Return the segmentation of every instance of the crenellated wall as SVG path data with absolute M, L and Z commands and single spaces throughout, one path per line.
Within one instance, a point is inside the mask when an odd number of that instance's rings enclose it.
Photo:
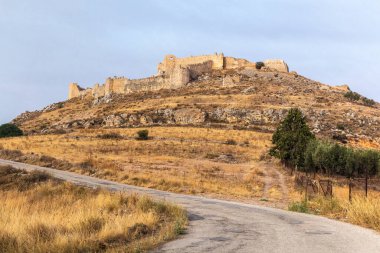
M 192 80 L 205 73 L 208 73 L 214 70 L 233 69 L 247 67 L 255 67 L 255 63 L 244 59 L 230 57 L 226 57 L 222 54 L 216 54 L 210 55 L 195 56 L 183 58 L 178 58 L 173 55 L 167 55 L 162 62 L 158 64 L 158 74 L 155 76 L 138 79 L 130 79 L 123 77 L 108 78 L 103 85 L 95 84 L 93 88 L 85 89 L 81 88 L 77 83 L 70 83 L 69 88 L 69 99 L 76 97 L 89 95 L 89 94 L 96 98 L 108 95 L 112 93 L 125 94 L 141 91 L 153 91 L 161 89 L 174 89 L 184 86 Z M 264 62 L 266 67 L 273 70 L 285 72 L 288 72 L 288 67 L 283 60 L 268 60 Z

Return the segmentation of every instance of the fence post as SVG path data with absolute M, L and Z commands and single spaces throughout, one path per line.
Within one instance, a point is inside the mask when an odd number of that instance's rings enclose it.
M 365 178 L 365 195 L 367 199 L 368 195 L 368 170 L 366 167 L 366 171 L 365 175 L 366 173 Z
M 333 183 L 331 179 L 328 179 L 327 182 L 327 187 L 326 191 L 330 198 L 331 200 L 333 196 Z
M 306 175 L 306 179 L 305 182 L 306 180 L 305 187 L 305 201 L 307 204 L 308 198 L 308 185 L 309 181 L 308 183 L 308 178 Z
M 351 204 L 352 200 L 352 185 L 351 176 L 349 179 L 349 201 Z

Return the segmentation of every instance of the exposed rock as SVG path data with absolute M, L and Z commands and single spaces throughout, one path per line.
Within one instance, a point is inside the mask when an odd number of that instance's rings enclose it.
M 120 127 L 124 121 L 123 118 L 117 115 L 110 115 L 108 116 L 104 119 L 103 123 L 105 127 Z
M 175 123 L 180 124 L 197 124 L 205 122 L 206 116 L 206 114 L 200 110 L 198 109 L 190 109 L 184 108 L 186 109 L 179 109 L 174 111 L 174 117 Z

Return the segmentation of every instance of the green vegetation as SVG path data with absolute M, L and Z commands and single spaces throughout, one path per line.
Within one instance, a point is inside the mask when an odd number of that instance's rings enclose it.
M 98 138 L 105 139 L 123 139 L 123 138 L 120 134 L 111 132 L 112 133 L 108 133 L 102 134 L 97 135 Z
M 256 62 L 255 67 L 257 68 L 255 69 L 260 69 L 266 65 L 262 62 Z
M 355 149 L 343 146 L 335 143 L 331 143 L 324 141 L 312 140 L 314 141 L 310 141 L 305 151 L 305 166 L 299 169 L 306 171 L 315 173 L 319 172 L 331 175 L 335 174 L 350 177 L 355 177 L 367 175 L 372 176 L 379 174 L 380 160 L 380 155 L 379 151 Z
M 298 212 L 303 213 L 309 213 L 309 211 L 308 206 L 306 201 L 301 201 L 299 202 L 293 202 L 289 204 L 288 209 L 290 211 Z
M 339 123 L 338 123 L 336 127 L 337 129 L 341 130 L 345 130 L 345 126 L 343 124 Z
M 375 105 L 375 101 L 373 99 L 369 99 L 365 97 L 363 97 L 362 100 L 364 104 L 364 105 L 369 106 L 374 106 Z
M 367 98 L 355 92 L 350 91 L 346 93 L 345 93 L 344 97 L 345 97 L 351 101 L 359 101 L 361 99 L 364 105 L 367 106 L 373 106 L 375 105 L 375 101 L 372 99 Z
M 22 130 L 15 125 L 10 123 L 8 123 L 0 126 L 0 138 L 13 137 L 18 136 L 22 136 L 23 134 Z
M 330 175 L 340 175 L 348 177 L 369 176 L 373 176 L 379 174 L 380 168 L 380 154 L 378 151 L 370 150 L 355 149 L 330 142 L 317 140 L 310 131 L 307 125 L 304 117 L 299 109 L 291 109 L 286 117 L 281 123 L 273 135 L 272 140 L 274 147 L 270 149 L 270 154 L 278 158 L 288 166 L 293 168 L 296 167 L 301 171 L 318 173 L 322 173 Z
M 287 117 L 282 121 L 277 129 L 273 135 L 272 140 L 273 146 L 270 151 L 270 155 L 274 156 L 280 159 L 285 165 L 293 167 L 304 167 L 304 152 L 310 140 L 316 139 L 314 135 L 310 130 L 306 123 L 306 119 L 298 108 L 292 108 L 288 113 Z
M 345 93 L 344 97 L 348 98 L 351 101 L 358 101 L 361 97 L 361 95 L 355 92 L 349 91 L 346 93 Z
M 141 130 L 137 132 L 137 137 L 138 135 L 137 139 L 140 140 L 148 140 L 149 138 L 149 131 L 145 129 L 143 130 Z

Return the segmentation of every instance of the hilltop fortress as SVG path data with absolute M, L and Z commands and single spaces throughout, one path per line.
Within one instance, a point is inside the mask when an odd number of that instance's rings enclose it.
M 92 88 L 85 89 L 80 87 L 77 83 L 70 83 L 69 88 L 69 99 L 87 95 L 91 95 L 96 98 L 108 95 L 112 93 L 126 94 L 141 91 L 151 91 L 163 89 L 175 89 L 183 86 L 205 73 L 208 73 L 214 70 L 223 70 L 243 68 L 251 68 L 256 69 L 256 63 L 243 59 L 229 57 L 225 57 L 223 53 L 211 55 L 195 56 L 183 58 L 178 58 L 173 55 L 167 55 L 162 62 L 158 64 L 158 72 L 156 76 L 139 79 L 132 79 L 121 77 L 108 78 L 105 83 L 101 85 L 97 84 Z M 267 60 L 263 62 L 264 68 L 276 71 L 285 72 L 289 71 L 287 64 L 282 60 Z

